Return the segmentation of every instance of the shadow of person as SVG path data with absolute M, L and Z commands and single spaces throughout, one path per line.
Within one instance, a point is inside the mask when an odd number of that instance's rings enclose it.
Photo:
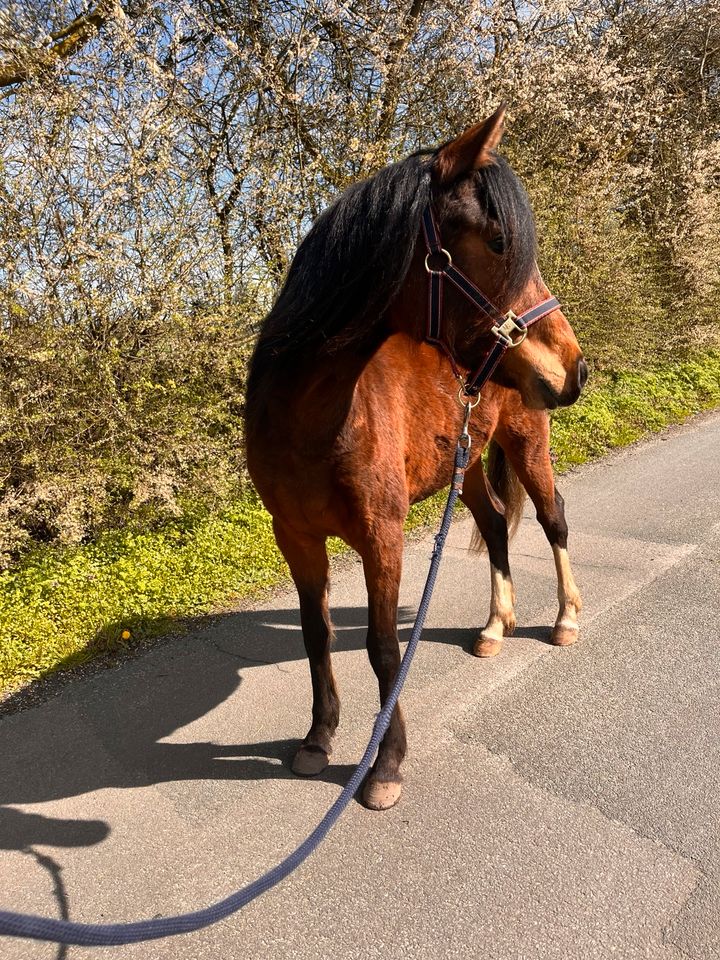
M 103 840 L 111 828 L 101 821 L 62 820 L 12 809 L 13 805 L 43 803 L 107 788 L 131 788 L 185 780 L 249 781 L 295 778 L 288 767 L 310 717 L 297 716 L 297 736 L 258 742 L 164 742 L 172 733 L 209 713 L 230 697 L 243 699 L 243 676 L 259 666 L 274 665 L 280 669 L 306 659 L 297 608 L 262 611 L 246 611 L 192 621 L 186 636 L 157 647 L 117 668 L 65 685 L 57 696 L 42 705 L 0 718 L 0 848 L 23 850 L 36 843 L 60 846 L 90 845 Z M 332 610 L 336 629 L 335 656 L 365 648 L 366 608 L 342 607 Z M 422 642 L 461 644 L 469 648 L 477 631 L 428 629 Z M 354 767 L 330 765 L 318 779 L 343 786 Z M 399 612 L 401 640 L 406 640 L 415 611 L 403 607 Z
M 263 665 L 283 666 L 306 659 L 297 608 L 266 611 L 247 611 L 193 621 L 186 636 L 157 647 L 117 668 L 66 685 L 47 703 L 0 718 L 0 848 L 24 850 L 36 843 L 60 846 L 90 845 L 103 840 L 111 827 L 101 821 L 64 820 L 13 809 L 13 805 L 49 802 L 107 788 L 130 788 L 183 780 L 253 780 L 294 778 L 289 767 L 299 740 L 295 737 L 256 743 L 162 742 L 174 732 L 209 713 L 228 698 L 243 697 L 242 682 L 246 672 Z M 366 608 L 345 607 L 333 611 L 337 629 L 336 654 L 365 648 Z M 332 764 L 319 778 L 333 784 L 344 784 L 354 768 Z M 298 730 L 303 733 L 308 717 L 298 716 Z M 402 611 L 403 620 L 413 612 Z
M 4 805 L 0 810 L 0 849 L 10 849 L 27 850 L 35 844 L 69 847 L 89 846 L 97 844 L 106 838 L 110 831 L 108 824 L 100 820 L 78 820 L 54 818 L 18 810 Z

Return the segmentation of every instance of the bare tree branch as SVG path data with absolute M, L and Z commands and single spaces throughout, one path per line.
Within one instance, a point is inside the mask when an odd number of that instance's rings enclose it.
M 388 46 L 387 62 L 388 66 L 377 127 L 377 137 L 380 142 L 386 141 L 390 133 L 395 117 L 399 100 L 401 85 L 401 67 L 404 55 L 414 35 L 420 17 L 424 9 L 428 5 L 428 0 L 412 0 L 411 6 L 406 13 L 399 34 Z
M 50 69 L 60 61 L 68 58 L 96 34 L 106 21 L 114 15 L 118 8 L 116 0 L 102 0 L 94 10 L 77 18 L 64 27 L 50 34 L 51 45 L 42 47 L 26 48 L 15 54 L 13 63 L 0 64 L 0 89 L 21 83 Z

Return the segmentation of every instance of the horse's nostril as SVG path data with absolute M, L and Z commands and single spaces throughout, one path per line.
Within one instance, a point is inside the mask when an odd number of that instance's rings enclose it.
M 583 359 L 581 359 L 578 364 L 578 384 L 581 391 L 587 382 L 589 370 L 586 361 Z

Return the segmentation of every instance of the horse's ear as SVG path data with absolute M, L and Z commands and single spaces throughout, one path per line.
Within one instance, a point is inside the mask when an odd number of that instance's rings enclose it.
M 501 104 L 495 112 L 483 122 L 473 125 L 457 138 L 448 143 L 439 152 L 433 164 L 433 176 L 440 185 L 447 185 L 472 171 L 494 163 L 493 152 L 502 137 L 506 104 Z

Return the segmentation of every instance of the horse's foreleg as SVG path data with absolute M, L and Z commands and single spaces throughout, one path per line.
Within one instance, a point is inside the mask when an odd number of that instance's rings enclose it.
M 489 620 L 474 644 L 473 653 L 479 657 L 493 657 L 500 651 L 503 638 L 512 634 L 516 624 L 514 608 L 515 602 L 515 593 L 510 573 L 508 553 L 508 527 L 504 516 L 493 504 L 487 489 L 482 463 L 478 462 L 466 474 L 462 499 L 471 511 L 478 529 L 487 547 L 491 570 L 491 599 Z
M 331 742 L 339 721 L 340 704 L 330 658 L 330 651 L 333 635 L 328 606 L 328 585 L 329 563 L 324 539 L 304 537 L 274 521 L 274 529 L 277 542 L 287 561 L 299 594 L 302 632 L 310 667 L 313 694 L 312 725 L 294 758 L 292 768 L 295 773 L 306 776 L 318 774 L 328 765 L 331 748 Z
M 399 588 L 402 565 L 403 539 L 402 524 L 390 525 L 365 546 L 361 551 L 368 594 L 368 623 L 367 648 L 370 661 L 378 680 L 381 705 L 385 701 L 394 684 L 401 660 L 397 630 L 397 615 Z M 363 800 L 370 808 L 380 810 L 393 806 L 401 795 L 401 782 L 400 765 L 406 753 L 406 733 L 401 709 L 399 703 L 393 712 L 390 725 L 381 743 L 376 761 L 363 790 Z
M 536 430 L 525 436 L 508 438 L 503 441 L 503 446 L 520 480 L 534 504 L 538 520 L 544 531 L 553 551 L 558 581 L 559 612 L 551 637 L 552 643 L 559 646 L 571 645 L 578 637 L 578 616 L 582 607 L 581 597 L 572 573 L 567 549 L 568 529 L 565 515 L 563 498 L 556 489 L 549 449 L 549 423 L 544 415 L 535 425 Z
M 559 492 L 555 489 L 555 507 L 554 516 L 544 528 L 553 551 L 558 581 L 558 590 L 559 612 L 552 634 L 552 643 L 559 646 L 571 645 L 577 640 L 579 631 L 578 617 L 582 607 L 582 600 L 571 569 L 567 547 L 568 526 L 565 518 L 564 501 Z

